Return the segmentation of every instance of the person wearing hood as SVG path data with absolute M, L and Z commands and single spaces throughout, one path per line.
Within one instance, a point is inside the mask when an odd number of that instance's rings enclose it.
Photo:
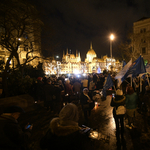
M 119 108 L 123 108 L 122 109 L 126 107 L 124 107 L 125 101 L 125 96 L 123 95 L 123 91 L 119 89 L 116 91 L 116 93 L 114 97 L 112 97 L 111 104 L 110 104 L 113 108 L 114 106 L 113 111 L 113 115 L 115 122 L 116 128 L 116 132 L 117 144 L 120 144 L 120 134 L 121 134 L 121 140 L 124 140 L 124 118 L 125 112 L 126 111 L 122 110 L 123 112 L 118 113 Z M 119 126 L 120 124 L 121 126 L 121 133 L 120 133 Z
M 22 112 L 23 114 L 24 112 L 24 111 L 21 107 L 17 106 L 11 106 L 7 108 L 6 108 L 3 113 L 0 117 L 0 150 L 23 150 L 27 149 L 28 145 L 28 141 L 30 136 L 31 136 L 31 131 L 33 126 L 31 125 L 28 129 L 27 126 L 28 126 L 27 124 L 23 131 L 19 124 L 17 120 Z
M 83 146 L 86 145 L 91 142 L 87 141 L 90 139 L 85 135 L 80 132 L 81 130 L 81 129 L 78 125 L 78 120 L 79 118 L 78 113 L 78 109 L 76 105 L 72 103 L 68 103 L 67 105 L 63 107 L 59 114 L 59 117 L 53 118 L 50 123 L 50 128 L 46 134 L 46 136 L 45 137 L 41 139 L 40 146 L 42 149 L 46 149 L 51 150 L 49 149 L 57 150 L 61 149 L 70 150 L 82 150 L 87 149 Z

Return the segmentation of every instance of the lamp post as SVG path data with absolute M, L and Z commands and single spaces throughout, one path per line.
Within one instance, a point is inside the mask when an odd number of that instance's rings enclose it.
M 112 69 L 112 42 L 114 39 L 114 35 L 112 33 L 110 36 L 110 51 L 111 63 L 111 71 Z
M 110 36 L 110 56 L 112 60 L 112 42 L 114 39 L 114 35 L 112 33 Z

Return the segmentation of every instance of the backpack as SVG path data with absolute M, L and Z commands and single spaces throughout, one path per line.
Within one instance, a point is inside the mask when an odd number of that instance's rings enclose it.
M 115 107 L 116 111 L 116 115 L 124 115 L 126 113 L 126 109 L 125 106 L 120 106 L 116 109 Z

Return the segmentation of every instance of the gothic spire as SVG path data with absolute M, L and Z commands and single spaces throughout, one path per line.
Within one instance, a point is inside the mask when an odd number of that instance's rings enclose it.
M 90 44 L 90 49 L 94 49 L 92 47 L 92 41 Z

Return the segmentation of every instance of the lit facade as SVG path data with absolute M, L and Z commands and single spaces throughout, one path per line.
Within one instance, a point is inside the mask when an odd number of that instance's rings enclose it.
M 23 44 L 20 45 L 18 49 L 18 53 L 20 64 L 24 64 L 27 58 L 27 54 L 28 54 L 28 58 L 33 59 L 31 58 L 37 57 L 31 61 L 25 64 L 29 64 L 33 66 L 34 67 L 36 67 L 40 61 L 41 63 L 42 61 L 41 54 L 40 49 L 41 51 L 41 44 L 40 40 L 39 42 L 32 42 L 32 47 L 31 49 L 30 42 L 26 42 L 25 44 L 24 40 L 25 41 L 24 37 L 20 38 L 19 37 L 19 41 L 23 43 Z M 6 65 L 6 63 L 10 55 L 10 52 L 5 48 L 0 45 L 0 60 L 3 60 Z M 10 67 L 11 67 L 15 66 L 14 67 L 18 64 L 16 59 L 14 58 L 16 57 L 13 57 L 10 62 Z M 37 38 L 33 36 L 35 35 L 30 35 L 30 37 L 28 35 L 28 38 L 33 37 L 31 38 Z M 26 50 L 25 45 L 28 45 Z
M 73 54 L 68 54 L 68 50 L 67 48 L 66 55 L 63 51 L 63 56 L 61 64 L 59 68 L 61 74 L 73 74 L 90 73 L 99 73 L 106 69 L 106 70 L 119 71 L 122 66 L 122 64 L 118 61 L 113 58 L 112 59 L 107 57 L 108 56 L 104 56 L 101 58 L 97 58 L 97 55 L 94 50 L 91 42 L 90 48 L 86 55 L 85 61 L 83 62 L 81 62 L 80 52 L 78 54 L 76 50 L 76 56 Z
M 149 35 L 150 31 L 150 18 L 141 18 L 141 19 L 133 23 L 133 50 L 138 57 L 141 54 L 142 55 L 144 59 L 148 60 L 150 63 L 150 33 Z

